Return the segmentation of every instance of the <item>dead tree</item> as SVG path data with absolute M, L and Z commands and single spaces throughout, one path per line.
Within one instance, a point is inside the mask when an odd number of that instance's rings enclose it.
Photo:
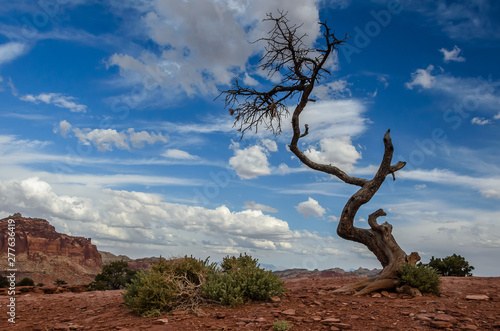
M 260 62 L 260 66 L 269 76 L 278 75 L 282 77 L 281 82 L 267 91 L 262 92 L 250 87 L 242 86 L 236 78 L 231 89 L 223 91 L 221 95 L 225 96 L 225 103 L 243 135 L 246 130 L 256 130 L 262 126 L 276 134 L 281 133 L 282 119 L 289 115 L 287 103 L 298 100 L 291 118 L 293 133 L 289 147 L 302 163 L 312 169 L 335 176 L 345 183 L 358 186 L 359 190 L 348 200 L 342 212 L 336 233 L 342 238 L 364 244 L 377 258 L 383 266 L 382 272 L 369 280 L 346 286 L 336 291 L 343 292 L 355 291 L 357 295 L 366 294 L 376 290 L 394 288 L 397 284 L 398 269 L 406 263 L 416 263 L 420 258 L 416 252 L 408 255 L 401 249 L 392 235 L 392 227 L 388 222 L 379 225 L 376 218 L 387 215 L 381 208 L 368 216 L 369 230 L 354 226 L 354 219 L 360 207 L 370 201 L 389 174 L 395 179 L 395 173 L 406 165 L 404 161 L 391 164 L 394 150 L 388 129 L 383 138 L 385 149 L 378 171 L 372 179 L 365 179 L 351 176 L 337 167 L 330 164 L 319 164 L 308 158 L 298 146 L 299 140 L 309 134 L 310 127 L 305 123 L 303 133 L 300 128 L 300 117 L 309 102 L 315 102 L 310 97 L 316 83 L 330 73 L 326 67 L 327 60 L 347 38 L 337 39 L 326 23 L 320 23 L 322 32 L 322 44 L 320 48 L 310 48 L 304 43 L 305 34 L 299 34 L 300 26 L 292 25 L 283 11 L 277 16 L 268 13 L 266 20 L 274 24 L 267 37 L 257 40 L 267 42 L 265 53 Z

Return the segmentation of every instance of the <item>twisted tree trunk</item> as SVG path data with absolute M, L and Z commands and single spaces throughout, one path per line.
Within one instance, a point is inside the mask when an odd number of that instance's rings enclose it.
M 381 289 L 390 289 L 397 285 L 397 273 L 404 263 L 416 263 L 420 258 L 416 252 L 407 256 L 397 243 L 392 235 L 392 226 L 386 222 L 379 225 L 376 218 L 387 215 L 381 208 L 369 216 L 368 223 L 371 229 L 363 229 L 353 226 L 354 219 L 360 207 L 370 201 L 390 173 L 395 180 L 394 173 L 405 166 L 406 162 L 398 162 L 391 166 L 394 148 L 388 130 L 384 136 L 385 151 L 377 173 L 371 180 L 351 176 L 335 166 L 317 163 L 308 158 L 298 147 L 298 141 L 309 133 L 309 127 L 305 123 L 305 131 L 301 134 L 300 125 L 300 115 L 310 101 L 316 101 L 309 98 L 316 83 L 330 73 L 325 67 L 328 57 L 348 38 L 337 39 L 326 24 L 322 23 L 324 42 L 322 48 L 312 49 L 303 43 L 304 35 L 300 35 L 298 30 L 301 26 L 291 25 L 284 12 L 280 12 L 278 17 L 268 14 L 266 21 L 274 22 L 274 27 L 269 33 L 269 37 L 260 39 L 267 42 L 266 52 L 259 66 L 271 76 L 277 73 L 283 77 L 281 83 L 276 85 L 270 91 L 261 92 L 249 87 L 241 86 L 236 78 L 232 89 L 224 91 L 226 106 L 238 106 L 230 109 L 230 114 L 235 117 L 235 124 L 239 123 L 242 134 L 247 130 L 263 126 L 277 134 L 281 132 L 281 121 L 288 113 L 288 101 L 297 95 L 301 96 L 292 116 L 293 135 L 289 147 L 301 162 L 312 169 L 333 175 L 348 184 L 361 187 L 349 200 L 343 209 L 337 230 L 339 237 L 364 244 L 374 254 L 383 266 L 382 272 L 374 278 L 341 288 L 338 292 L 349 291 L 358 291 L 357 296 Z

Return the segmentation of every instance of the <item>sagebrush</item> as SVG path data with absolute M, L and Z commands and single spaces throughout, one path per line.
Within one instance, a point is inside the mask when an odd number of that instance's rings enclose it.
M 208 281 L 203 288 L 203 292 L 206 297 L 220 302 L 225 305 L 236 306 L 250 300 L 268 300 L 273 296 L 281 296 L 284 290 L 283 282 L 279 280 L 279 276 L 275 275 L 259 266 L 258 261 L 250 256 L 240 254 L 240 257 L 225 257 L 222 262 L 220 268 L 212 271 L 209 276 Z
M 272 296 L 280 296 L 284 290 L 283 284 L 278 277 L 270 272 L 260 268 L 256 260 L 245 254 L 238 257 L 225 257 L 219 268 L 215 263 L 209 263 L 208 259 L 200 260 L 190 257 L 168 260 L 162 259 L 156 264 L 152 266 L 151 270 L 138 272 L 126 289 L 123 298 L 127 306 L 139 314 L 146 317 L 158 316 L 166 312 L 178 309 L 187 309 L 196 310 L 202 304 L 208 302 L 217 302 L 227 305 L 235 306 L 251 300 L 267 300 Z
M 429 293 L 433 294 L 438 295 L 440 291 L 440 286 L 441 282 L 440 277 L 436 270 L 428 266 L 420 264 L 416 265 L 406 264 L 399 270 L 399 280 L 402 285 L 408 285 L 415 288 L 419 289 L 421 293 Z

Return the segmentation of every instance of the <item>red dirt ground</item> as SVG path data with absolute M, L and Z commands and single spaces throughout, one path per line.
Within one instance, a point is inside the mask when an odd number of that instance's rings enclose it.
M 227 308 L 219 306 L 203 307 L 199 315 L 184 311 L 179 311 L 154 318 L 145 318 L 138 316 L 125 307 L 121 295 L 122 291 L 84 292 L 79 293 L 67 292 L 50 294 L 36 293 L 24 293 L 16 296 L 16 325 L 7 322 L 7 295 L 0 295 L 0 307 L 1 315 L 0 330 L 183 330 L 270 330 L 275 320 L 287 320 L 292 326 L 291 330 L 430 330 L 434 329 L 457 330 L 485 330 L 500 329 L 500 278 L 490 278 L 472 277 L 466 278 L 442 277 L 441 296 L 427 296 L 411 298 L 400 294 L 391 293 L 389 297 L 379 293 L 358 298 L 348 294 L 332 294 L 333 289 L 360 279 L 330 278 L 285 280 L 288 291 L 279 302 L 254 303 L 236 308 Z M 489 298 L 483 300 L 466 299 L 470 295 L 485 295 Z

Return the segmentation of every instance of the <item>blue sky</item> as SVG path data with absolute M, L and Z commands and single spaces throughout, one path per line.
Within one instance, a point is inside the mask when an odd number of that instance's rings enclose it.
M 320 33 L 318 21 L 326 21 L 339 37 L 352 36 L 327 65 L 333 74 L 315 88 L 317 102 L 308 106 L 301 119 L 312 129 L 300 147 L 314 160 L 335 164 L 352 175 L 371 178 L 383 154 L 382 136 L 389 127 L 395 148 L 394 161 L 409 162 L 394 182 L 388 179 L 376 196 L 359 211 L 356 226 L 367 227 L 367 215 L 383 207 L 397 240 L 406 252 L 419 251 L 423 261 L 456 253 L 467 258 L 480 276 L 499 276 L 500 220 L 500 66 L 500 5 L 493 1 L 420 1 L 204 0 L 138 1 L 49 0 L 5 2 L 0 8 L 0 212 L 3 218 L 15 212 L 48 219 L 61 232 L 92 238 L 99 249 L 133 257 L 192 255 L 217 261 L 226 255 L 247 252 L 263 263 L 289 268 L 380 267 L 378 261 L 364 246 L 338 238 L 335 231 L 341 210 L 355 188 L 326 175 L 304 168 L 287 148 L 291 135 L 290 117 L 283 119 L 283 134 L 276 136 L 264 130 L 247 134 L 241 139 L 222 100 L 214 98 L 237 76 L 248 86 L 265 89 L 273 83 L 256 65 L 265 45 L 251 42 L 265 36 L 270 27 L 261 21 L 268 12 L 287 11 L 290 20 L 302 26 L 308 45 L 318 45 Z

